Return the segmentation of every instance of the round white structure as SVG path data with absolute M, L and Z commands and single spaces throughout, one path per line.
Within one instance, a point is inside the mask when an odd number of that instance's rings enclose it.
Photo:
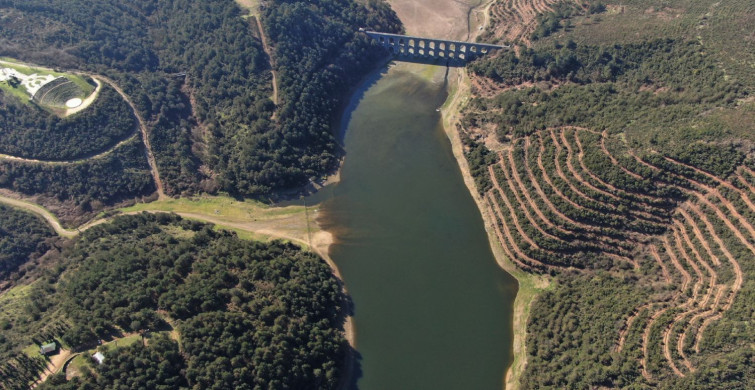
M 81 105 L 82 103 L 82 99 L 78 98 L 74 98 L 69 100 L 65 103 L 65 104 L 67 108 L 75 108 Z

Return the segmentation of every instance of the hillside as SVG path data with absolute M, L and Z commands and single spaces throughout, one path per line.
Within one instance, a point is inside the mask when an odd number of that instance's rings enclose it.
M 5 292 L 0 300 L 0 320 L 4 325 L 0 389 L 24 388 L 45 362 L 25 346 L 53 339 L 61 343 L 61 355 L 80 352 L 86 356 L 96 349 L 98 339 L 108 342 L 122 340 L 122 348 L 104 348 L 106 359 L 102 367 L 87 363 L 68 371 L 70 381 L 63 374 L 49 379 L 41 388 L 166 388 L 241 388 L 250 384 L 266 387 L 334 389 L 341 379 L 349 346 L 344 337 L 343 323 L 349 304 L 329 266 L 317 256 L 292 245 L 279 242 L 265 243 L 241 240 L 234 233 L 213 229 L 212 225 L 184 220 L 173 214 L 143 214 L 116 218 L 112 222 L 91 228 L 74 240 L 49 253 L 55 266 L 49 268 L 31 284 Z M 146 341 L 126 347 L 126 340 L 135 339 L 133 335 L 142 335 Z
M 93 183 L 69 174 L 63 184 L 59 172 L 47 173 L 45 185 L 64 186 L 67 193 L 59 205 L 48 201 L 48 207 L 62 207 L 77 215 L 75 207 L 94 201 L 100 209 L 126 199 L 147 195 L 154 189 L 169 196 L 222 191 L 246 197 L 268 197 L 283 190 L 297 188 L 334 170 L 341 154 L 332 125 L 346 93 L 381 60 L 383 52 L 356 31 L 359 26 L 398 32 L 401 26 L 392 11 L 383 2 L 323 1 L 313 4 L 303 1 L 268 1 L 258 12 L 273 58 L 264 52 L 255 20 L 231 0 L 215 0 L 199 3 L 182 0 L 138 2 L 111 0 L 93 3 L 81 1 L 0 1 L 0 55 L 51 68 L 83 72 L 112 80 L 134 104 L 135 115 L 142 120 L 147 154 L 154 156 L 153 185 L 112 188 L 95 193 L 85 190 Z M 82 123 L 83 128 L 57 129 L 61 125 L 34 123 L 26 112 L 19 117 L 7 111 L 0 111 L 0 122 L 9 121 L 22 133 L 10 133 L 0 140 L 0 147 L 8 156 L 63 160 L 89 156 L 107 148 L 132 130 L 128 110 L 103 101 L 100 105 L 113 105 L 120 123 Z M 41 181 L 26 174 L 23 190 L 16 182 L 0 181 L 0 186 L 28 195 L 40 192 Z M 277 104 L 269 99 L 272 93 L 271 66 L 279 76 L 276 84 L 280 90 Z M 73 116 L 68 122 L 97 117 L 95 106 Z M 26 165 L 19 167 L 3 159 L 14 172 L 45 169 Z M 121 156 L 129 172 L 147 167 L 135 167 L 130 156 Z M 12 96 L 1 95 L 6 107 L 13 107 Z M 106 89 L 99 100 L 106 100 L 115 95 Z M 20 112 L 34 110 L 30 102 Z M 110 181 L 100 174 L 98 181 Z M 45 135 L 55 129 L 55 137 Z
M 755 274 L 755 171 L 753 82 L 751 68 L 755 54 L 751 37 L 755 24 L 752 5 L 742 2 L 668 1 L 661 7 L 641 0 L 613 4 L 499 0 L 490 7 L 494 16 L 483 37 L 517 43 L 517 49 L 469 65 L 473 96 L 458 127 L 465 145 L 465 153 L 496 238 L 509 260 L 526 272 L 551 275 L 555 283 L 533 302 L 527 323 L 525 369 L 515 373 L 519 388 L 594 388 L 743 389 L 753 387 L 755 354 L 751 344 L 755 285 L 749 276 Z

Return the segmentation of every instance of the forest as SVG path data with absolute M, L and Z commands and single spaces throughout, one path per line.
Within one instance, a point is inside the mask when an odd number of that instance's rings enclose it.
M 54 233 L 44 220 L 30 214 L 4 205 L 0 205 L 0 242 L 0 282 L 11 279 L 10 274 L 15 271 L 32 256 L 38 256 L 45 253 L 51 245 L 45 240 L 54 236 Z
M 54 255 L 58 263 L 35 284 L 48 303 L 41 313 L 58 312 L 55 320 L 65 326 L 55 326 L 45 337 L 58 339 L 75 351 L 86 351 L 99 340 L 133 332 L 157 332 L 146 345 L 139 344 L 107 351 L 105 363 L 68 382 L 55 376 L 43 388 L 83 389 L 98 388 L 201 388 L 205 389 L 250 388 L 335 388 L 340 379 L 349 346 L 344 337 L 343 325 L 350 303 L 328 265 L 317 256 L 290 244 L 280 242 L 264 243 L 241 240 L 233 233 L 214 229 L 212 225 L 185 220 L 174 214 L 144 214 L 116 217 L 112 222 L 91 228 Z M 173 328 L 180 336 L 180 345 L 164 335 Z
M 337 135 L 332 127 L 347 92 L 368 72 L 381 62 L 384 52 L 356 30 L 360 27 L 400 32 L 400 22 L 383 1 L 358 2 L 349 0 L 303 1 L 269 1 L 261 10 L 262 25 L 274 49 L 274 58 L 267 58 L 262 49 L 254 20 L 242 18 L 242 11 L 234 1 L 212 0 L 199 3 L 183 0 L 133 2 L 114 0 L 93 3 L 84 1 L 2 0 L 0 6 L 9 16 L 0 20 L 0 54 L 53 67 L 84 69 L 111 77 L 131 96 L 141 113 L 150 122 L 150 138 L 167 194 L 175 195 L 220 189 L 243 196 L 268 196 L 276 191 L 300 186 L 333 170 L 340 156 Z M 272 92 L 270 66 L 278 70 L 281 101 L 278 107 L 269 99 Z M 27 18 L 39 21 L 30 25 L 23 23 Z

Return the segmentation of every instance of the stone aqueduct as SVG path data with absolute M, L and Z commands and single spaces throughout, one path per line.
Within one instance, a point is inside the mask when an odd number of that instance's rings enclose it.
M 445 59 L 467 61 L 492 52 L 496 50 L 511 48 L 508 46 L 504 46 L 488 44 L 426 38 L 377 32 L 360 29 L 361 31 L 396 55 L 409 57 Z

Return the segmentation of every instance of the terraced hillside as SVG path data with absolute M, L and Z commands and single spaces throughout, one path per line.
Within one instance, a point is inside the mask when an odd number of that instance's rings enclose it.
M 755 220 L 755 177 L 746 165 L 739 166 L 732 182 L 656 153 L 640 158 L 625 148 L 609 151 L 606 147 L 607 135 L 580 128 L 562 127 L 543 130 L 532 135 L 514 140 L 507 150 L 500 152 L 498 162 L 488 167 L 492 187 L 484 195 L 496 223 L 495 232 L 508 256 L 521 268 L 535 272 L 553 272 L 575 267 L 591 274 L 601 269 L 613 272 L 618 268 L 634 274 L 653 290 L 645 300 L 639 302 L 616 332 L 615 351 L 629 358 L 641 349 L 637 363 L 644 378 L 650 382 L 671 373 L 683 377 L 705 362 L 705 332 L 728 314 L 745 282 L 742 261 L 752 263 L 755 253 L 755 230 L 751 221 Z M 681 197 L 669 196 L 681 192 Z
M 504 0 L 494 2 L 489 9 L 491 23 L 487 27 L 481 35 L 480 39 L 484 41 L 517 42 L 529 43 L 530 34 L 539 26 L 539 17 L 553 11 L 553 7 L 558 4 L 565 3 L 569 5 L 577 6 L 581 7 L 583 2 L 575 0 Z
M 567 29 L 543 42 L 470 65 L 473 95 L 459 127 L 468 160 L 492 230 L 507 258 L 524 271 L 553 275 L 555 287 L 541 294 L 532 305 L 527 325 L 526 366 L 517 384 L 524 388 L 750 388 L 755 385 L 754 317 L 755 271 L 755 153 L 752 130 L 755 120 L 750 76 L 717 55 L 719 51 L 694 38 L 694 27 L 672 32 L 661 29 L 646 32 L 645 39 L 591 44 L 575 43 L 579 38 Z M 540 1 L 500 2 L 490 12 L 509 6 L 541 14 L 548 11 Z M 726 6 L 734 20 L 752 9 L 746 4 Z M 616 14 L 622 10 L 608 5 L 606 18 L 630 23 Z M 684 13 L 707 7 L 679 8 L 680 18 L 693 19 Z M 632 14 L 646 2 L 630 1 L 628 13 Z M 604 26 L 592 20 L 596 30 L 621 29 L 621 25 Z M 522 21 L 510 31 L 535 31 Z M 578 20 L 580 33 L 586 34 L 590 27 Z M 709 13 L 706 20 L 722 20 Z

